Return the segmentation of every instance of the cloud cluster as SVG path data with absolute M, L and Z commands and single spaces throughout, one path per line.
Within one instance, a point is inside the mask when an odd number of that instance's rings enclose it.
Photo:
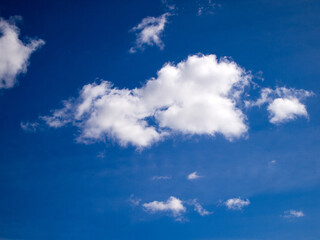
M 307 112 L 306 107 L 302 102 L 305 98 L 313 95 L 313 93 L 302 89 L 298 89 L 290 88 L 290 89 L 283 87 L 278 87 L 273 90 L 269 88 L 265 88 L 261 90 L 261 96 L 256 102 L 246 103 L 252 106 L 260 106 L 264 104 L 268 104 L 267 109 L 269 113 L 269 121 L 274 124 L 278 124 L 292 120 L 293 120 L 300 116 L 303 117 L 309 117 Z
M 163 33 L 166 23 L 167 25 L 167 20 L 170 15 L 171 14 L 167 12 L 158 17 L 147 17 L 142 20 L 139 24 L 130 30 L 136 33 L 136 39 L 135 44 L 134 46 L 130 48 L 129 52 L 134 53 L 138 50 L 136 49 L 141 49 L 143 50 L 146 45 L 152 46 L 155 45 L 162 49 L 164 48 L 164 44 L 161 39 L 161 34 Z
M 245 87 L 250 84 L 251 76 L 234 62 L 225 58 L 219 59 L 214 55 L 193 55 L 176 65 L 169 63 L 165 64 L 157 73 L 157 77 L 149 80 L 140 88 L 130 89 L 118 89 L 109 82 L 105 81 L 84 85 L 78 97 L 64 101 L 64 107 L 53 111 L 52 115 L 41 117 L 51 127 L 61 127 L 67 124 L 71 124 L 78 127 L 81 133 L 77 141 L 87 142 L 109 138 L 117 141 L 123 146 L 131 144 L 137 147 L 146 147 L 174 133 L 193 135 L 193 134 L 214 136 L 219 133 L 229 140 L 243 136 L 247 133 L 246 117 L 238 106 Z
M 7 21 L 1 18 L 0 19 L 0 77 L 0 89 L 6 89 L 14 87 L 17 82 L 16 78 L 20 73 L 24 73 L 27 71 L 28 61 L 32 53 L 37 49 L 44 44 L 44 41 L 40 39 L 36 40 L 32 39 L 27 43 L 23 43 L 19 38 L 19 31 L 18 27 L 14 23 L 14 18 L 11 19 L 11 21 Z
M 225 202 L 225 206 L 229 209 L 234 210 L 241 210 L 245 207 L 249 205 L 250 205 L 250 203 L 249 199 L 244 200 L 239 197 L 240 198 L 233 198 L 229 199 Z

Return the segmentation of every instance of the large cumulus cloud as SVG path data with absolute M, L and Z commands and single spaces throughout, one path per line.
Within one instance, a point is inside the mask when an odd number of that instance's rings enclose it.
M 214 55 L 193 55 L 176 65 L 169 63 L 165 64 L 158 72 L 156 77 L 148 80 L 142 87 L 133 89 L 119 89 L 113 86 L 111 82 L 104 81 L 85 85 L 80 92 L 78 97 L 65 101 L 63 108 L 52 111 L 51 115 L 42 117 L 50 127 L 60 127 L 67 124 L 71 124 L 80 128 L 79 141 L 102 140 L 106 138 L 116 140 L 123 146 L 130 144 L 139 147 L 145 147 L 174 133 L 206 135 L 214 136 L 219 133 L 229 140 L 245 135 L 248 129 L 246 122 L 246 117 L 238 106 L 245 88 L 250 84 L 251 75 L 234 62 L 225 58 L 219 59 Z

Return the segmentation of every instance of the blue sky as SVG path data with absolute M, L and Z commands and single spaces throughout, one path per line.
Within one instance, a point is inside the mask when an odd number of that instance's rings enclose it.
M 261 0 L 137 1 L 12 1 L 0 1 L 0 194 L 0 240 L 85 239 L 161 239 L 234 240 L 280 240 L 292 239 L 315 240 L 319 238 L 320 196 L 320 166 L 319 162 L 320 124 L 319 93 L 320 57 L 320 2 L 315 0 L 269 1 Z

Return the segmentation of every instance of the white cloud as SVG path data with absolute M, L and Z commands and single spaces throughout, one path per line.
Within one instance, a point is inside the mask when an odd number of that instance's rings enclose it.
M 171 14 L 167 12 L 158 17 L 147 17 L 142 20 L 139 24 L 131 29 L 131 31 L 136 32 L 136 37 L 135 46 L 131 47 L 129 52 L 131 53 L 135 53 L 138 49 L 143 49 L 147 45 L 151 46 L 155 45 L 162 49 L 164 48 L 164 44 L 161 39 L 161 34 L 163 33 L 167 20 L 170 15 Z
M 267 109 L 269 113 L 269 121 L 274 124 L 278 124 L 292 120 L 293 120 L 300 116 L 303 117 L 309 117 L 307 112 L 306 107 L 301 101 L 307 97 L 313 96 L 312 92 L 301 89 L 292 89 L 294 88 L 289 89 L 284 87 L 279 87 L 274 90 L 267 88 L 262 89 L 260 98 L 255 102 L 247 102 L 247 106 L 260 106 L 266 103 L 268 104 Z
M 197 176 L 197 172 L 193 172 L 191 173 L 187 176 L 188 181 L 189 180 L 193 180 L 203 177 L 198 175 Z
M 285 211 L 283 217 L 286 218 L 300 218 L 305 216 L 305 215 L 302 211 L 292 210 L 287 210 L 289 211 Z
M 202 216 L 204 216 L 212 214 L 212 212 L 210 212 L 203 208 L 202 205 L 201 206 L 195 198 L 192 202 L 192 203 L 194 206 L 194 210 L 200 214 Z
M 215 55 L 194 55 L 175 65 L 167 63 L 157 72 L 157 77 L 149 80 L 141 88 L 129 89 L 120 89 L 113 87 L 111 83 L 106 81 L 85 85 L 80 92 L 79 97 L 63 102 L 64 107 L 53 111 L 52 115 L 41 117 L 51 127 L 61 127 L 67 124 L 71 124 L 80 128 L 80 135 L 77 139 L 82 142 L 88 142 L 107 138 L 116 140 L 123 146 L 130 144 L 140 148 L 148 146 L 174 133 L 193 135 L 193 134 L 214 136 L 219 133 L 229 140 L 244 136 L 247 132 L 246 117 L 237 105 L 241 102 L 241 96 L 245 87 L 250 84 L 251 76 L 234 62 L 224 58 L 218 60 Z
M 147 203 L 142 204 L 142 207 L 147 211 L 152 214 L 157 213 L 162 213 L 160 212 L 168 213 L 172 216 L 178 221 L 181 221 L 185 219 L 183 215 L 185 214 L 187 210 L 187 206 L 193 206 L 193 210 L 199 214 L 199 215 L 204 216 L 211 215 L 212 213 L 202 207 L 202 206 L 196 199 L 184 201 L 172 196 L 166 201 L 155 201 Z
M 120 90 L 112 87 L 111 83 L 104 81 L 99 84 L 89 84 L 83 87 L 78 98 L 64 102 L 64 108 L 53 111 L 52 116 L 48 116 L 42 117 L 50 127 L 60 127 L 69 123 L 73 124 L 81 129 L 81 134 L 78 138 L 78 141 L 85 142 L 92 140 L 103 140 L 107 136 L 112 139 L 116 139 L 123 146 L 129 143 L 139 147 L 143 147 L 147 146 L 153 142 L 160 140 L 164 133 L 160 133 L 152 126 L 148 126 L 146 119 L 150 114 L 142 103 L 140 97 L 134 94 L 134 90 L 124 89 Z
M 153 175 L 152 180 L 169 180 L 173 177 L 169 176 L 154 176 Z
M 142 205 L 145 210 L 151 213 L 164 212 L 168 212 L 172 214 L 175 218 L 180 219 L 181 215 L 186 212 L 186 209 L 181 200 L 175 197 L 171 196 L 167 201 L 155 201 L 147 203 L 145 203 Z
M 229 199 L 224 203 L 227 208 L 233 210 L 241 210 L 245 207 L 249 205 L 250 205 L 250 203 L 249 199 L 244 200 L 239 197 L 240 198 L 235 198 Z
M 0 89 L 5 89 L 12 88 L 17 83 L 16 79 L 18 75 L 27 71 L 28 61 L 32 53 L 37 49 L 44 44 L 44 41 L 40 39 L 38 40 L 33 39 L 29 40 L 29 43 L 23 43 L 19 38 L 19 31 L 18 27 L 14 23 L 14 18 L 11 18 L 11 21 L 7 21 L 1 18 L 0 19 L 0 77 Z
M 267 108 L 270 114 L 270 122 L 275 124 L 284 122 L 285 121 L 292 120 L 296 118 L 297 116 L 301 116 L 308 117 L 308 114 L 305 105 L 304 105 L 296 98 L 288 99 L 278 98 L 274 100 L 273 101 Z

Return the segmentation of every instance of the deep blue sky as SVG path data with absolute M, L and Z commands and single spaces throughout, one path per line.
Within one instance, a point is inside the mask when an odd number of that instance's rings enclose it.
M 320 2 L 316 0 L 245 0 L 241 1 L 223 0 L 215 1 L 214 14 L 197 15 L 198 7 L 206 2 L 186 0 L 169 2 L 176 5 L 175 14 L 170 17 L 162 36 L 165 47 L 161 51 L 156 45 L 134 54 L 128 52 L 135 40 L 135 34 L 128 31 L 148 16 L 159 16 L 168 10 L 160 1 L 34 1 L 1 0 L 0 5 L 0 17 L 6 19 L 17 14 L 23 17 L 23 21 L 16 24 L 21 29 L 21 39 L 36 37 L 43 39 L 47 44 L 32 54 L 27 72 L 18 76 L 19 84 L 12 89 L 0 90 L 0 239 L 52 240 L 61 239 L 146 239 L 257 240 L 317 240 L 320 235 L 319 221 L 320 215 L 320 148 L 320 109 L 319 105 L 320 85 Z M 167 62 L 177 63 L 196 53 L 215 54 L 219 57 L 228 56 L 254 75 L 262 74 L 264 81 L 255 79 L 263 87 L 284 86 L 312 91 L 316 94 L 305 101 L 310 119 L 302 118 L 280 125 L 274 125 L 269 122 L 267 108 L 255 108 L 244 110 L 248 118 L 248 137 L 235 140 L 231 142 L 219 135 L 215 137 L 201 136 L 174 136 L 140 151 L 133 146 L 121 147 L 115 141 L 98 142 L 86 145 L 75 141 L 78 129 L 74 127 L 54 129 L 43 126 L 35 132 L 27 132 L 20 128 L 21 121 L 34 121 L 41 115 L 49 115 L 51 110 L 62 107 L 61 101 L 76 95 L 83 85 L 94 82 L 97 78 L 112 81 L 116 87 L 130 89 L 141 86 L 146 80 L 156 76 L 156 72 Z M 172 195 L 184 200 L 197 198 L 202 205 L 214 214 L 202 217 L 190 208 L 185 215 L 186 221 L 178 222 L 168 214 L 150 214 L 140 206 L 131 206 L 129 199 L 132 194 L 143 202 L 165 201 Z M 234 197 L 248 198 L 252 204 L 240 211 L 228 210 L 221 202 Z M 306 216 L 299 218 L 283 218 L 284 212 L 291 209 L 302 210 Z M 186 176 L 195 170 L 203 177 L 194 181 L 187 181 Z M 172 176 L 171 180 L 155 181 L 149 180 L 154 176 Z M 276 160 L 276 164 L 270 165 L 271 160 Z

